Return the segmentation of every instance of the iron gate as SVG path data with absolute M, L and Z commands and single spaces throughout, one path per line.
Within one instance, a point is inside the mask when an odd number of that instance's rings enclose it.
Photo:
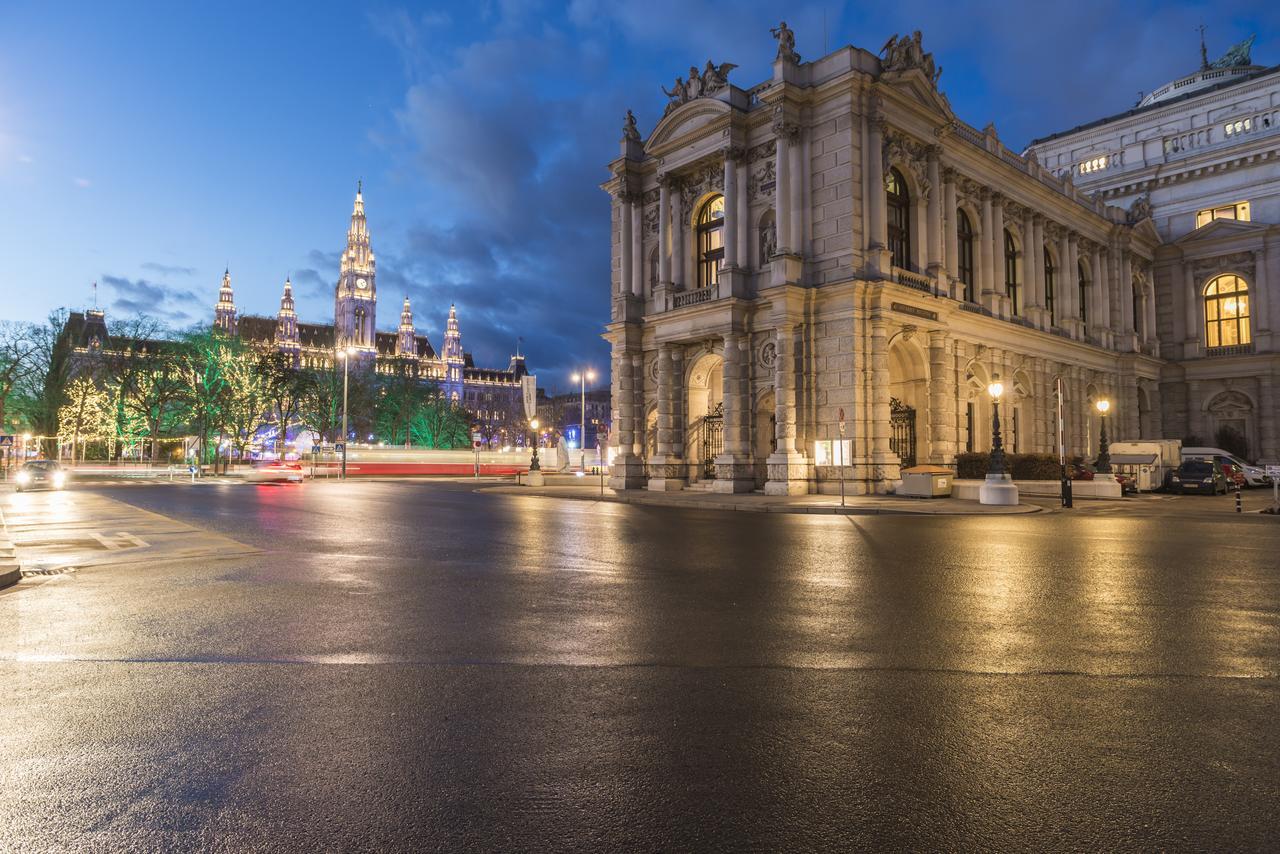
M 715 458 L 723 452 L 723 402 L 717 404 L 713 411 L 703 418 L 701 428 L 701 440 L 703 477 L 709 479 L 715 479 Z
M 916 410 L 904 404 L 896 398 L 891 398 L 890 403 L 891 413 L 890 418 L 891 426 L 890 449 L 900 458 L 902 467 L 910 467 L 916 465 Z

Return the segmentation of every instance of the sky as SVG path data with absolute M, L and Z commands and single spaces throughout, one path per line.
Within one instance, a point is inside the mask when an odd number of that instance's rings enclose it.
M 944 70 L 940 85 L 959 117 L 980 128 L 992 120 L 1009 147 L 1131 107 L 1140 95 L 1199 65 L 1198 23 L 1205 22 L 1211 58 L 1255 32 L 1254 62 L 1280 64 L 1280 5 L 1272 3 L 1034 2 L 767 2 L 474 0 L 464 3 L 93 3 L 0 1 L 0 319 L 39 320 L 58 307 L 81 309 L 97 303 L 113 318 L 144 311 L 178 328 L 210 320 L 223 270 L 229 266 L 240 311 L 275 315 L 285 277 L 291 275 L 302 320 L 331 323 L 334 286 L 357 180 L 361 179 L 378 271 L 379 328 L 394 329 L 404 295 L 411 298 L 418 328 L 439 348 L 450 303 L 457 304 L 464 346 L 481 366 L 503 367 L 518 344 L 548 389 L 568 390 L 570 372 L 586 365 L 607 381 L 609 349 L 600 337 L 609 315 L 609 199 L 601 189 L 629 107 L 646 135 L 662 115 L 661 86 L 693 64 L 734 62 L 731 82 L 745 88 L 767 79 L 776 46 L 768 30 L 785 16 L 806 61 L 850 43 L 876 53 L 890 35 L 918 30 Z

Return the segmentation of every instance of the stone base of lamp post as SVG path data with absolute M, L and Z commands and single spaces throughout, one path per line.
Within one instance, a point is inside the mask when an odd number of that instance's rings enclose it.
M 741 493 L 754 491 L 756 487 L 754 467 L 740 457 L 729 454 L 723 454 L 716 457 L 715 462 L 716 477 L 712 485 L 712 491 L 718 493 Z
M 1114 474 L 1109 472 L 1096 472 L 1092 481 L 1092 496 L 1098 498 L 1122 498 L 1122 485 L 1116 479 Z
M 1009 479 L 1008 475 L 996 474 L 988 474 L 984 482 L 979 489 L 979 503 L 985 505 L 1016 506 L 1019 502 L 1019 494 L 1018 487 Z
M 545 481 L 544 475 L 541 469 L 535 469 L 528 472 L 524 480 L 524 485 L 532 487 L 540 487 L 544 485 Z
M 646 487 L 649 491 L 681 491 L 687 484 L 688 466 L 682 458 L 673 456 L 656 457 L 649 464 L 649 477 Z

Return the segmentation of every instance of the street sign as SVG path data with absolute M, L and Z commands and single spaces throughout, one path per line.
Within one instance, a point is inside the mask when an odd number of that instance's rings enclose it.
M 10 434 L 0 435 L 0 447 L 11 447 L 14 443 L 14 435 Z
M 345 443 L 335 443 L 334 448 L 335 453 L 345 453 Z
M 1274 480 L 1280 478 L 1280 465 L 1266 465 L 1266 474 Z
M 845 413 L 841 406 L 838 410 L 838 428 L 839 432 L 842 437 L 845 435 L 846 429 Z
M 482 446 L 482 441 L 476 438 L 473 442 L 473 449 L 479 450 Z

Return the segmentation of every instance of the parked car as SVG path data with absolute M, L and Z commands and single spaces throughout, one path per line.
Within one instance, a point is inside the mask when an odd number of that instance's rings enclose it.
M 1270 486 L 1271 478 L 1267 475 L 1264 467 L 1250 465 L 1233 454 L 1220 448 L 1204 447 L 1184 447 L 1181 452 L 1183 461 L 1189 458 L 1212 459 L 1216 457 L 1223 457 L 1240 467 L 1245 475 L 1248 486 Z
M 1235 463 L 1232 459 L 1223 457 L 1215 457 L 1213 462 L 1222 469 L 1224 476 L 1227 480 L 1230 487 L 1238 487 L 1242 488 L 1248 485 L 1248 481 L 1243 469 L 1239 464 Z
M 257 466 L 251 469 L 246 475 L 246 481 L 256 483 L 302 482 L 304 478 L 303 470 L 300 464 L 276 461 Z
M 1183 493 L 1194 492 L 1205 494 L 1225 494 L 1228 490 L 1226 478 L 1221 468 L 1208 460 L 1193 459 L 1185 461 L 1170 477 L 1170 491 Z
M 1071 480 L 1075 480 L 1090 481 L 1094 479 L 1094 473 L 1092 469 L 1081 463 L 1072 463 L 1068 465 L 1068 473 Z
M 47 488 L 55 490 L 62 489 L 65 485 L 68 478 L 68 471 L 55 460 L 35 460 L 24 463 L 15 476 L 16 488 L 18 492 L 32 489 Z
M 1117 472 L 1113 475 L 1121 487 L 1122 495 L 1127 494 L 1137 494 L 1138 490 L 1136 479 L 1131 474 Z

